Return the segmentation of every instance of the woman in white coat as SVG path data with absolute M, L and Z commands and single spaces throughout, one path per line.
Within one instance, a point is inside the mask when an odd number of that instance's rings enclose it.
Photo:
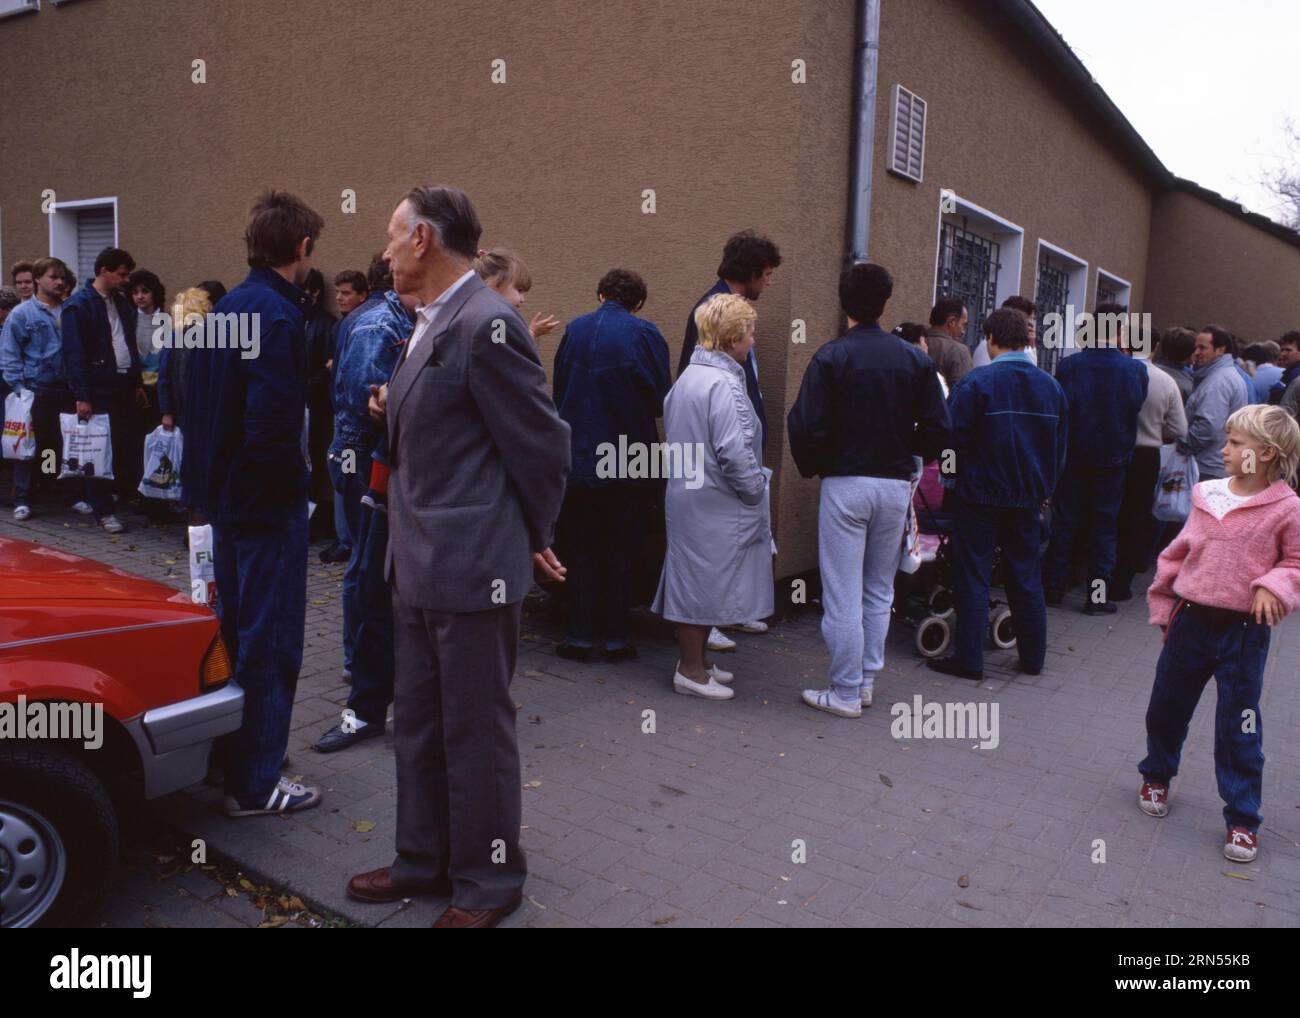
M 734 625 L 773 614 L 772 545 L 769 508 L 769 472 L 762 465 L 761 439 L 755 412 L 747 394 L 743 365 L 753 343 L 756 312 L 749 302 L 737 294 L 718 294 L 694 313 L 700 339 L 688 366 L 669 393 L 664 408 L 665 437 L 671 461 L 685 468 L 670 471 L 665 498 L 667 550 L 659 587 L 652 609 L 674 623 L 680 657 L 674 677 L 675 692 L 715 699 L 732 698 L 731 676 L 706 658 L 706 640 L 711 626 Z

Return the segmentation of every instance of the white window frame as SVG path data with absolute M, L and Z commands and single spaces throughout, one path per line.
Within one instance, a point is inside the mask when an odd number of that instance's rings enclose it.
M 928 102 L 911 90 L 895 82 L 891 89 L 890 126 L 888 145 L 888 162 L 887 171 L 919 185 L 924 180 L 924 166 L 926 139 L 928 132 Z M 895 157 L 899 116 L 898 112 L 900 92 L 906 92 L 914 103 L 920 103 L 923 108 L 922 117 L 920 162 L 917 175 L 913 176 L 904 169 L 896 168 Z
M 1131 298 L 1132 288 L 1130 282 L 1106 270 L 1098 264 L 1097 275 L 1098 287 L 1093 290 L 1094 308 L 1097 301 L 1097 291 L 1103 277 L 1110 282 L 1119 293 L 1116 301 L 1131 309 Z
M 29 0 L 23 6 L 15 7 L 8 10 L 0 10 L 0 19 L 26 14 L 39 12 L 40 8 L 40 0 Z
M 942 229 L 946 216 L 957 222 L 965 218 L 970 225 L 985 228 L 999 245 L 1000 267 L 993 309 L 1001 306 L 1007 298 L 1019 294 L 1023 258 L 1024 228 L 946 188 L 940 188 L 936 229 L 936 252 L 930 292 L 932 300 L 937 288 Z M 955 212 L 944 213 L 948 198 L 955 207 Z
M 113 213 L 114 233 L 113 246 L 120 247 L 120 226 L 117 196 L 54 202 L 49 217 L 49 255 L 61 259 L 76 271 L 77 257 L 76 215 L 60 217 L 57 213 L 97 207 L 111 207 Z M 79 284 L 85 280 L 78 279 Z
M 1089 277 L 1089 262 L 1063 248 L 1040 237 L 1038 241 L 1039 250 L 1034 263 L 1034 302 L 1038 302 L 1038 268 L 1043 248 L 1072 265 L 1068 274 L 1071 294 L 1071 303 L 1067 304 L 1066 313 L 1070 320 L 1061 352 L 1061 359 L 1079 351 L 1075 343 L 1075 326 L 1078 321 L 1078 315 L 1085 312 Z M 1079 294 L 1080 304 L 1073 304 L 1075 293 Z M 1041 345 L 1043 337 L 1039 336 L 1037 342 Z

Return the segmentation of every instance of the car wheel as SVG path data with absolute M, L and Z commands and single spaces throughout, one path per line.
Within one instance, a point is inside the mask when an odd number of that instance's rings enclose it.
M 101 780 L 80 761 L 59 751 L 23 747 L 0 751 L 0 927 L 68 926 L 91 912 L 101 899 L 119 856 L 119 827 L 112 801 Z
M 917 626 L 915 638 L 915 645 L 918 652 L 923 658 L 935 658 L 941 656 L 950 644 L 952 632 L 949 620 L 943 617 L 931 615 L 923 619 Z

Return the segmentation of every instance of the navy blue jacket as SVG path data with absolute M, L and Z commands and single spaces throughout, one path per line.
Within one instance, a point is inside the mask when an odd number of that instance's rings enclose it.
M 1268 395 L 1268 402 L 1272 405 L 1278 405 L 1290 384 L 1300 377 L 1300 363 L 1292 365 L 1285 370 L 1282 376 L 1270 389 Z
M 1070 408 L 1060 384 L 1022 353 L 1010 352 L 964 376 L 953 389 L 948 403 L 952 427 L 952 447 L 955 453 L 957 496 L 967 501 L 994 507 L 1035 508 L 1053 495 L 1066 462 Z
M 695 311 L 703 304 L 715 295 L 733 292 L 726 281 L 719 278 L 712 288 L 706 292 L 694 306 L 688 317 L 677 373 L 679 377 L 689 364 L 690 360 L 698 341 L 698 331 L 695 321 Z M 752 348 L 743 366 L 746 380 L 747 391 L 760 423 L 762 443 L 765 449 L 767 437 L 767 422 L 762 394 L 758 382 L 755 356 Z
M 1149 380 L 1145 365 L 1113 347 L 1086 348 L 1062 360 L 1056 371 L 1056 379 L 1065 393 L 1069 406 L 1069 457 L 1072 464 L 1106 467 L 1127 465 L 1132 457 L 1136 442 L 1138 415 L 1147 396 Z
M 571 467 L 568 483 L 595 487 L 612 481 L 597 477 L 598 446 L 607 442 L 617 448 L 622 434 L 627 444 L 642 443 L 648 447 L 659 441 L 655 420 L 662 416 L 664 400 L 671 386 L 668 346 L 655 324 L 635 316 L 617 302 L 608 299 L 593 312 L 574 319 L 567 326 L 555 357 L 553 393 L 556 409 L 571 428 Z
M 119 377 L 106 303 L 89 280 L 60 307 L 60 324 L 64 373 L 75 400 L 92 403 L 96 412 L 106 412 L 106 404 L 123 380 L 134 389 L 142 385 L 141 370 L 136 342 L 136 307 L 120 290 L 111 294 L 121 322 L 130 359 L 130 369 Z
M 802 476 L 864 476 L 909 480 L 914 471 L 913 456 L 918 455 L 926 462 L 933 461 L 949 443 L 949 416 L 933 360 L 918 348 L 872 324 L 859 324 L 817 350 L 806 370 L 796 402 L 787 416 L 791 453 Z
M 182 481 L 186 502 L 206 513 L 213 523 L 271 526 L 283 519 L 287 511 L 301 505 L 307 497 L 308 473 L 302 450 L 306 387 L 306 349 L 304 317 L 309 301 L 307 293 L 270 269 L 256 268 L 212 310 L 214 314 L 259 314 L 260 346 L 258 357 L 245 357 L 239 348 L 191 350 L 185 398 L 186 429 Z

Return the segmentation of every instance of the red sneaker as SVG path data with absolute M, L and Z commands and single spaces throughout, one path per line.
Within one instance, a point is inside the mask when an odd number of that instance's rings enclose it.
M 1153 817 L 1162 818 L 1168 814 L 1168 787 L 1164 784 L 1153 782 L 1144 782 L 1140 789 L 1138 803 L 1143 812 Z
M 1224 849 L 1224 856 L 1231 861 L 1246 863 L 1253 861 L 1256 857 L 1258 848 L 1257 835 L 1243 827 L 1233 827 L 1227 833 Z

